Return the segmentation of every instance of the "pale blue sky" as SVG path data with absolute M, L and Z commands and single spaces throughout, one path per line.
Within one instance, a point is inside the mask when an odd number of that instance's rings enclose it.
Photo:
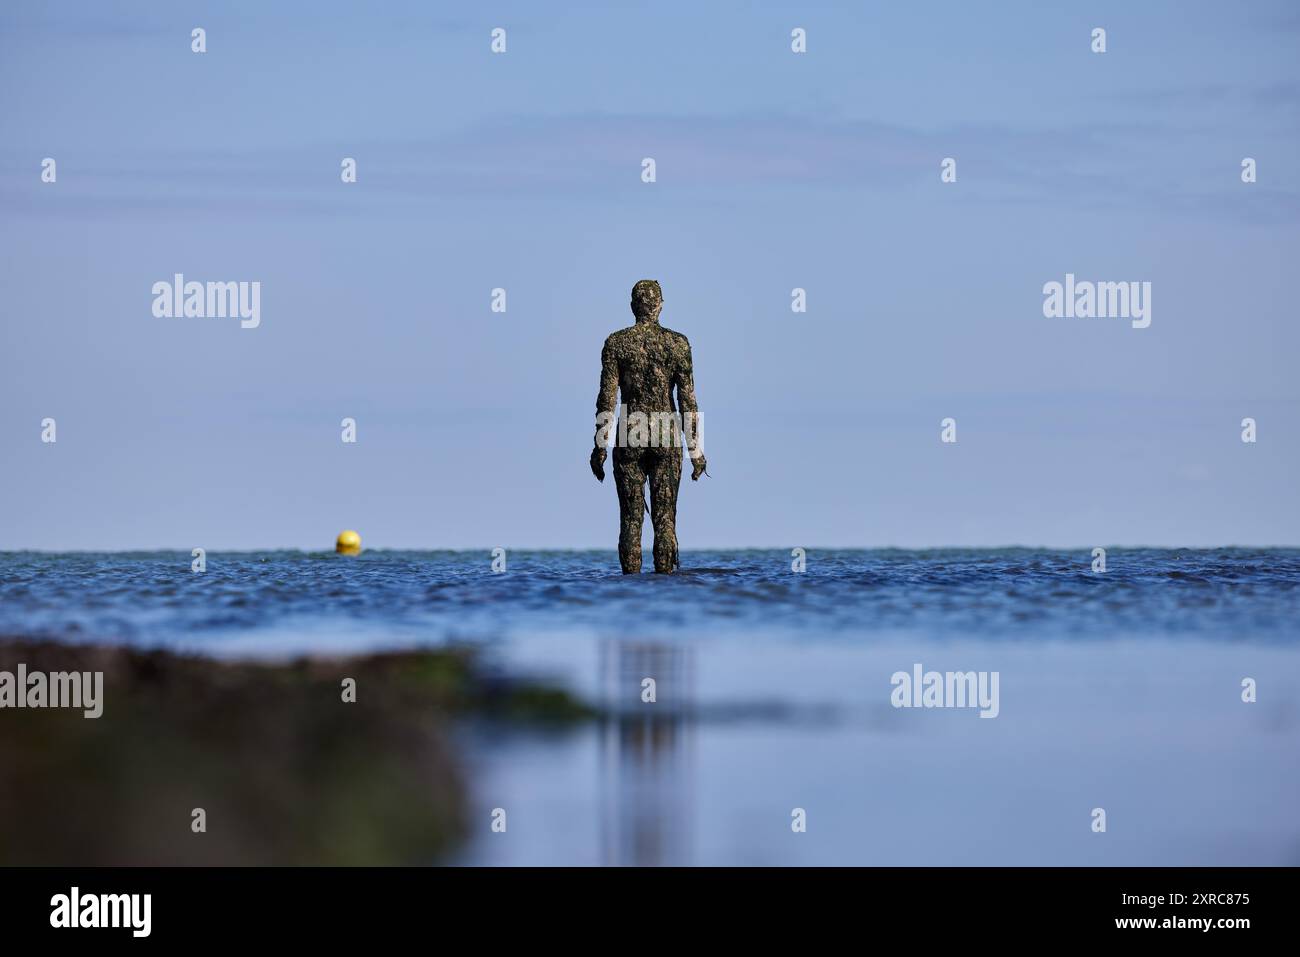
M 1300 209 L 1300 10 L 1290 3 L 997 3 L 312 4 L 8 3 L 0 11 L 0 448 L 0 548 L 328 547 L 341 527 L 358 528 L 368 547 L 614 547 L 615 492 L 586 471 L 601 341 L 629 320 L 628 291 L 637 278 L 659 278 L 666 294 L 663 323 L 691 337 L 711 478 L 684 485 L 678 514 L 682 546 L 1230 544 L 1299 544 L 1300 398 L 1294 280 Z M 263 324 L 153 318 L 151 285 L 179 271 L 194 280 L 260 280 Z M 1042 285 L 1065 276 L 1153 283 L 1153 324 L 1043 318 Z M 358 159 L 359 183 L 339 183 L 341 157 Z M 490 55 L 489 31 L 507 28 L 509 53 Z M 338 441 L 343 416 L 359 420 L 358 444 Z M 1259 161 L 1259 183 L 1240 183 L 1241 157 Z M 939 444 L 943 417 L 958 419 L 958 444 Z M 958 159 L 958 183 L 939 183 L 942 157 Z M 808 29 L 808 54 L 789 52 L 793 26 Z M 1259 420 L 1259 443 L 1239 441 L 1242 417 Z M 508 289 L 508 313 L 489 312 L 490 289 Z M 809 312 L 790 313 L 792 287 L 808 289 Z M 57 445 L 39 442 L 43 417 L 58 419 Z M 1092 27 L 1108 29 L 1108 53 L 1089 51 Z M 190 53 L 192 27 L 207 29 L 208 53 Z M 58 183 L 39 182 L 44 156 L 58 160 Z M 658 183 L 640 182 L 642 157 L 657 159 Z

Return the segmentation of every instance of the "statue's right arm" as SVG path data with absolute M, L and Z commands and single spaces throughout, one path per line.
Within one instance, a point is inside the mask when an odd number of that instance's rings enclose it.
M 595 446 L 603 450 L 614 427 L 616 402 L 618 387 L 618 367 L 614 347 L 608 338 L 601 352 L 601 369 L 599 387 L 596 405 L 596 427 L 594 439 Z

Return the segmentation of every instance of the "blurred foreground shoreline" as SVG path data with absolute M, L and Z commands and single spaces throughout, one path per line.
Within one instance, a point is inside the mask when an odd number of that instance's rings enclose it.
M 0 638 L 0 672 L 17 673 L 103 672 L 102 716 L 87 719 L 79 707 L 0 707 L 0 763 L 6 783 L 0 790 L 0 865 L 379 865 L 439 863 L 453 853 L 465 837 L 468 787 L 454 728 L 465 722 L 547 733 L 586 720 L 592 712 L 567 693 L 535 682 L 507 679 L 484 670 L 471 649 L 455 648 L 347 656 L 310 656 L 277 663 L 215 659 L 160 650 Z M 355 683 L 355 701 L 345 701 L 347 678 Z M 206 830 L 196 831 L 199 808 Z

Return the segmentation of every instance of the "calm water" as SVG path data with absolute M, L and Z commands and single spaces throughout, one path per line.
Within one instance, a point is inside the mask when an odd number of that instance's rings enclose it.
M 314 648 L 324 634 L 353 649 L 398 642 L 507 637 L 554 630 L 594 630 L 603 635 L 676 635 L 703 640 L 725 634 L 781 636 L 792 641 L 847 639 L 884 634 L 988 639 L 1107 638 L 1122 635 L 1198 637 L 1216 641 L 1293 642 L 1300 610 L 1300 550 L 1111 550 L 1105 574 L 1093 574 L 1088 552 L 1011 550 L 811 551 L 805 574 L 792 574 L 790 554 L 778 551 L 690 552 L 677 576 L 624 577 L 612 552 L 511 552 L 505 574 L 492 574 L 487 552 L 368 552 L 354 558 L 292 551 L 209 554 L 206 573 L 192 574 L 186 553 L 0 553 L 0 633 L 189 646 L 219 652 L 233 644 L 273 652 Z
M 188 553 L 0 554 L 0 634 L 127 642 L 237 655 L 335 651 L 472 641 L 503 667 L 548 675 L 608 708 L 608 718 L 560 737 L 463 730 L 484 825 L 464 850 L 467 863 L 1300 864 L 1300 550 L 1110 550 L 1105 574 L 1093 574 L 1087 550 L 811 551 L 805 574 L 792 574 L 788 551 L 685 552 L 679 576 L 624 578 L 611 552 L 510 552 L 505 575 L 492 574 L 488 553 L 368 552 L 356 558 L 301 552 L 209 553 L 205 574 L 191 574 Z M 918 663 L 927 670 L 999 672 L 1000 712 L 992 721 L 966 709 L 895 709 L 890 676 Z M 494 806 L 509 812 L 508 834 L 492 834 L 486 826 Z M 1249 676 L 1258 684 L 1258 702 L 1242 703 L 1241 681 Z M 807 811 L 807 833 L 790 831 L 793 808 Z M 1090 830 L 1094 807 L 1107 810 L 1107 833 Z M 657 702 L 640 701 L 645 677 L 656 680 Z

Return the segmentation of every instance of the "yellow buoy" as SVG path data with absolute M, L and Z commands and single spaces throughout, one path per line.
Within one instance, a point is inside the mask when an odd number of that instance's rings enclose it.
M 359 554 L 361 551 L 361 539 L 358 533 L 352 530 L 345 530 L 339 534 L 336 543 L 336 552 L 342 554 Z

